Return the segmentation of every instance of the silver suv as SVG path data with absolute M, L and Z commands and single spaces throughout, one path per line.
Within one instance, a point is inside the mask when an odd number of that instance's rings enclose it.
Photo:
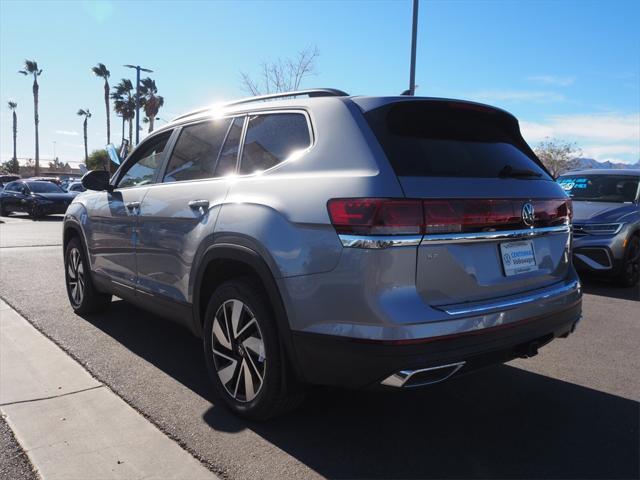
M 146 138 L 125 160 L 111 179 L 103 170 L 86 173 L 82 184 L 92 191 L 78 195 L 65 214 L 64 255 L 68 296 L 76 313 L 84 315 L 107 307 L 113 295 L 184 324 L 202 339 L 208 369 L 220 395 L 235 413 L 254 419 L 265 419 L 296 405 L 308 384 L 405 389 L 431 384 L 489 365 L 536 354 L 540 346 L 572 332 L 581 316 L 581 287 L 571 262 L 571 201 L 523 140 L 515 117 L 499 109 L 465 101 L 410 97 L 354 97 L 330 88 L 252 98 L 183 115 Z

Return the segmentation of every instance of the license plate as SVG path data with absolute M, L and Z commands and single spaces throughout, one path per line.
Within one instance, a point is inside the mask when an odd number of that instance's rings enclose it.
M 505 243 L 500 244 L 500 248 L 503 267 L 506 276 L 512 276 L 537 270 L 538 268 L 536 261 L 534 248 L 532 240 L 525 240 L 521 241 Z

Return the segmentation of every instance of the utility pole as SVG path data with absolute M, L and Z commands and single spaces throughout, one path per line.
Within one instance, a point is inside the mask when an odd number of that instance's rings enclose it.
M 410 76 L 409 95 L 414 96 L 415 94 L 415 77 L 416 59 L 417 39 L 418 17 L 418 12 L 419 0 L 413 0 L 413 13 L 412 32 L 411 53 Z
M 154 73 L 149 69 L 144 68 L 138 65 L 124 65 L 124 67 L 131 68 L 136 70 L 136 95 L 135 99 L 136 109 L 136 146 L 139 142 L 140 118 L 139 114 L 140 106 L 140 72 Z

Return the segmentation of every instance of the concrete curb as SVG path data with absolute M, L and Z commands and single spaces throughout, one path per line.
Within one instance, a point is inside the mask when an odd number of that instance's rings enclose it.
M 187 479 L 213 479 L 217 477 L 104 385 L 97 381 L 79 364 L 43 335 L 7 304 L 0 299 L 0 409 L 36 470 L 45 479 Z

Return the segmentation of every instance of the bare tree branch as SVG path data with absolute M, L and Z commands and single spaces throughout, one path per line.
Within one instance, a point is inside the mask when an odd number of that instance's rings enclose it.
M 247 73 L 243 71 L 240 72 L 240 81 L 241 89 L 253 96 L 265 94 L 285 92 L 299 89 L 301 84 L 305 78 L 316 74 L 315 64 L 319 55 L 318 47 L 312 46 L 299 51 L 295 57 L 284 59 L 279 58 L 274 61 L 265 61 L 261 64 L 259 77 L 254 79 Z

